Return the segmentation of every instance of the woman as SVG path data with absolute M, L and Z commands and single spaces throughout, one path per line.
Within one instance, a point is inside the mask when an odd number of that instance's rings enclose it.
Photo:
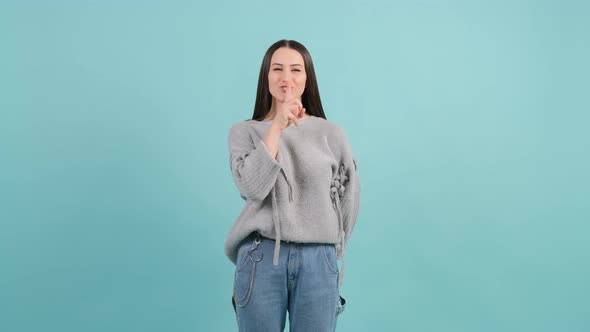
M 335 331 L 337 315 L 344 310 L 345 300 L 338 294 L 344 271 L 344 251 L 356 221 L 359 209 L 360 187 L 355 158 L 345 134 L 340 127 L 326 120 L 322 106 L 311 57 L 304 45 L 292 40 L 279 40 L 268 49 L 262 61 L 253 118 L 231 126 L 229 133 L 230 167 L 235 182 L 246 204 L 227 237 L 225 244 L 225 253 L 236 266 L 232 301 L 240 331 L 283 331 L 285 324 L 285 313 L 289 312 L 290 331 Z M 342 270 L 338 269 L 337 258 L 342 260 Z

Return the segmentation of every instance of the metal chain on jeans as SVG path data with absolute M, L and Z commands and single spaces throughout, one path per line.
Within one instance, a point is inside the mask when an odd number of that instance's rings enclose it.
M 254 245 L 248 250 L 247 254 L 249 259 L 253 261 L 253 266 L 250 275 L 250 281 L 247 292 L 241 300 L 236 302 L 240 303 L 245 300 L 247 301 L 242 304 L 238 304 L 238 306 L 242 307 L 246 305 L 249 301 L 253 286 L 255 272 L 257 263 L 261 261 L 263 257 L 263 253 L 258 247 L 261 241 L 260 236 L 259 238 L 258 234 L 254 240 Z

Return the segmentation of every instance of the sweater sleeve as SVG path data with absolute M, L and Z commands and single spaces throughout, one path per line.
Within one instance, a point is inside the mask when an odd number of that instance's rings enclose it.
M 235 125 L 230 128 L 228 139 L 230 169 L 235 183 L 240 192 L 240 196 L 244 199 L 263 200 L 269 193 L 276 181 L 280 169 L 280 165 L 272 156 L 263 140 L 252 136 L 247 125 L 241 123 Z
M 348 180 L 343 184 L 345 188 L 341 201 L 341 210 L 343 221 L 343 225 L 345 233 L 345 248 L 352 233 L 357 220 L 360 206 L 360 193 L 361 189 L 360 185 L 360 181 L 357 170 L 357 160 L 345 134 L 342 131 L 342 148 L 341 165 Z

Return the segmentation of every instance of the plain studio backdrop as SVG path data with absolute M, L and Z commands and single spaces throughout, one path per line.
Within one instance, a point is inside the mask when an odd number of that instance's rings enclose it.
M 278 39 L 296 39 L 308 48 L 314 61 L 326 117 L 344 129 L 356 154 L 362 191 L 360 213 L 347 253 L 347 271 L 340 293 L 349 301 L 338 322 L 338 331 L 582 332 L 590 330 L 590 202 L 590 100 L 590 5 L 583 1 L 209 1 L 6 1 L 0 4 L 0 328 L 1 332 L 237 331 L 231 299 L 235 266 L 223 255 L 223 241 L 244 204 L 231 178 L 227 140 L 229 126 L 252 116 L 259 69 L 265 50 Z

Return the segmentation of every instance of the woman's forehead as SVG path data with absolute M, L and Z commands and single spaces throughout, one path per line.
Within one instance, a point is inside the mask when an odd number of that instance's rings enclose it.
M 287 65 L 291 65 L 298 64 L 303 65 L 303 58 L 299 52 L 293 49 L 285 48 L 284 47 L 276 50 L 273 54 L 271 58 L 271 64 Z

